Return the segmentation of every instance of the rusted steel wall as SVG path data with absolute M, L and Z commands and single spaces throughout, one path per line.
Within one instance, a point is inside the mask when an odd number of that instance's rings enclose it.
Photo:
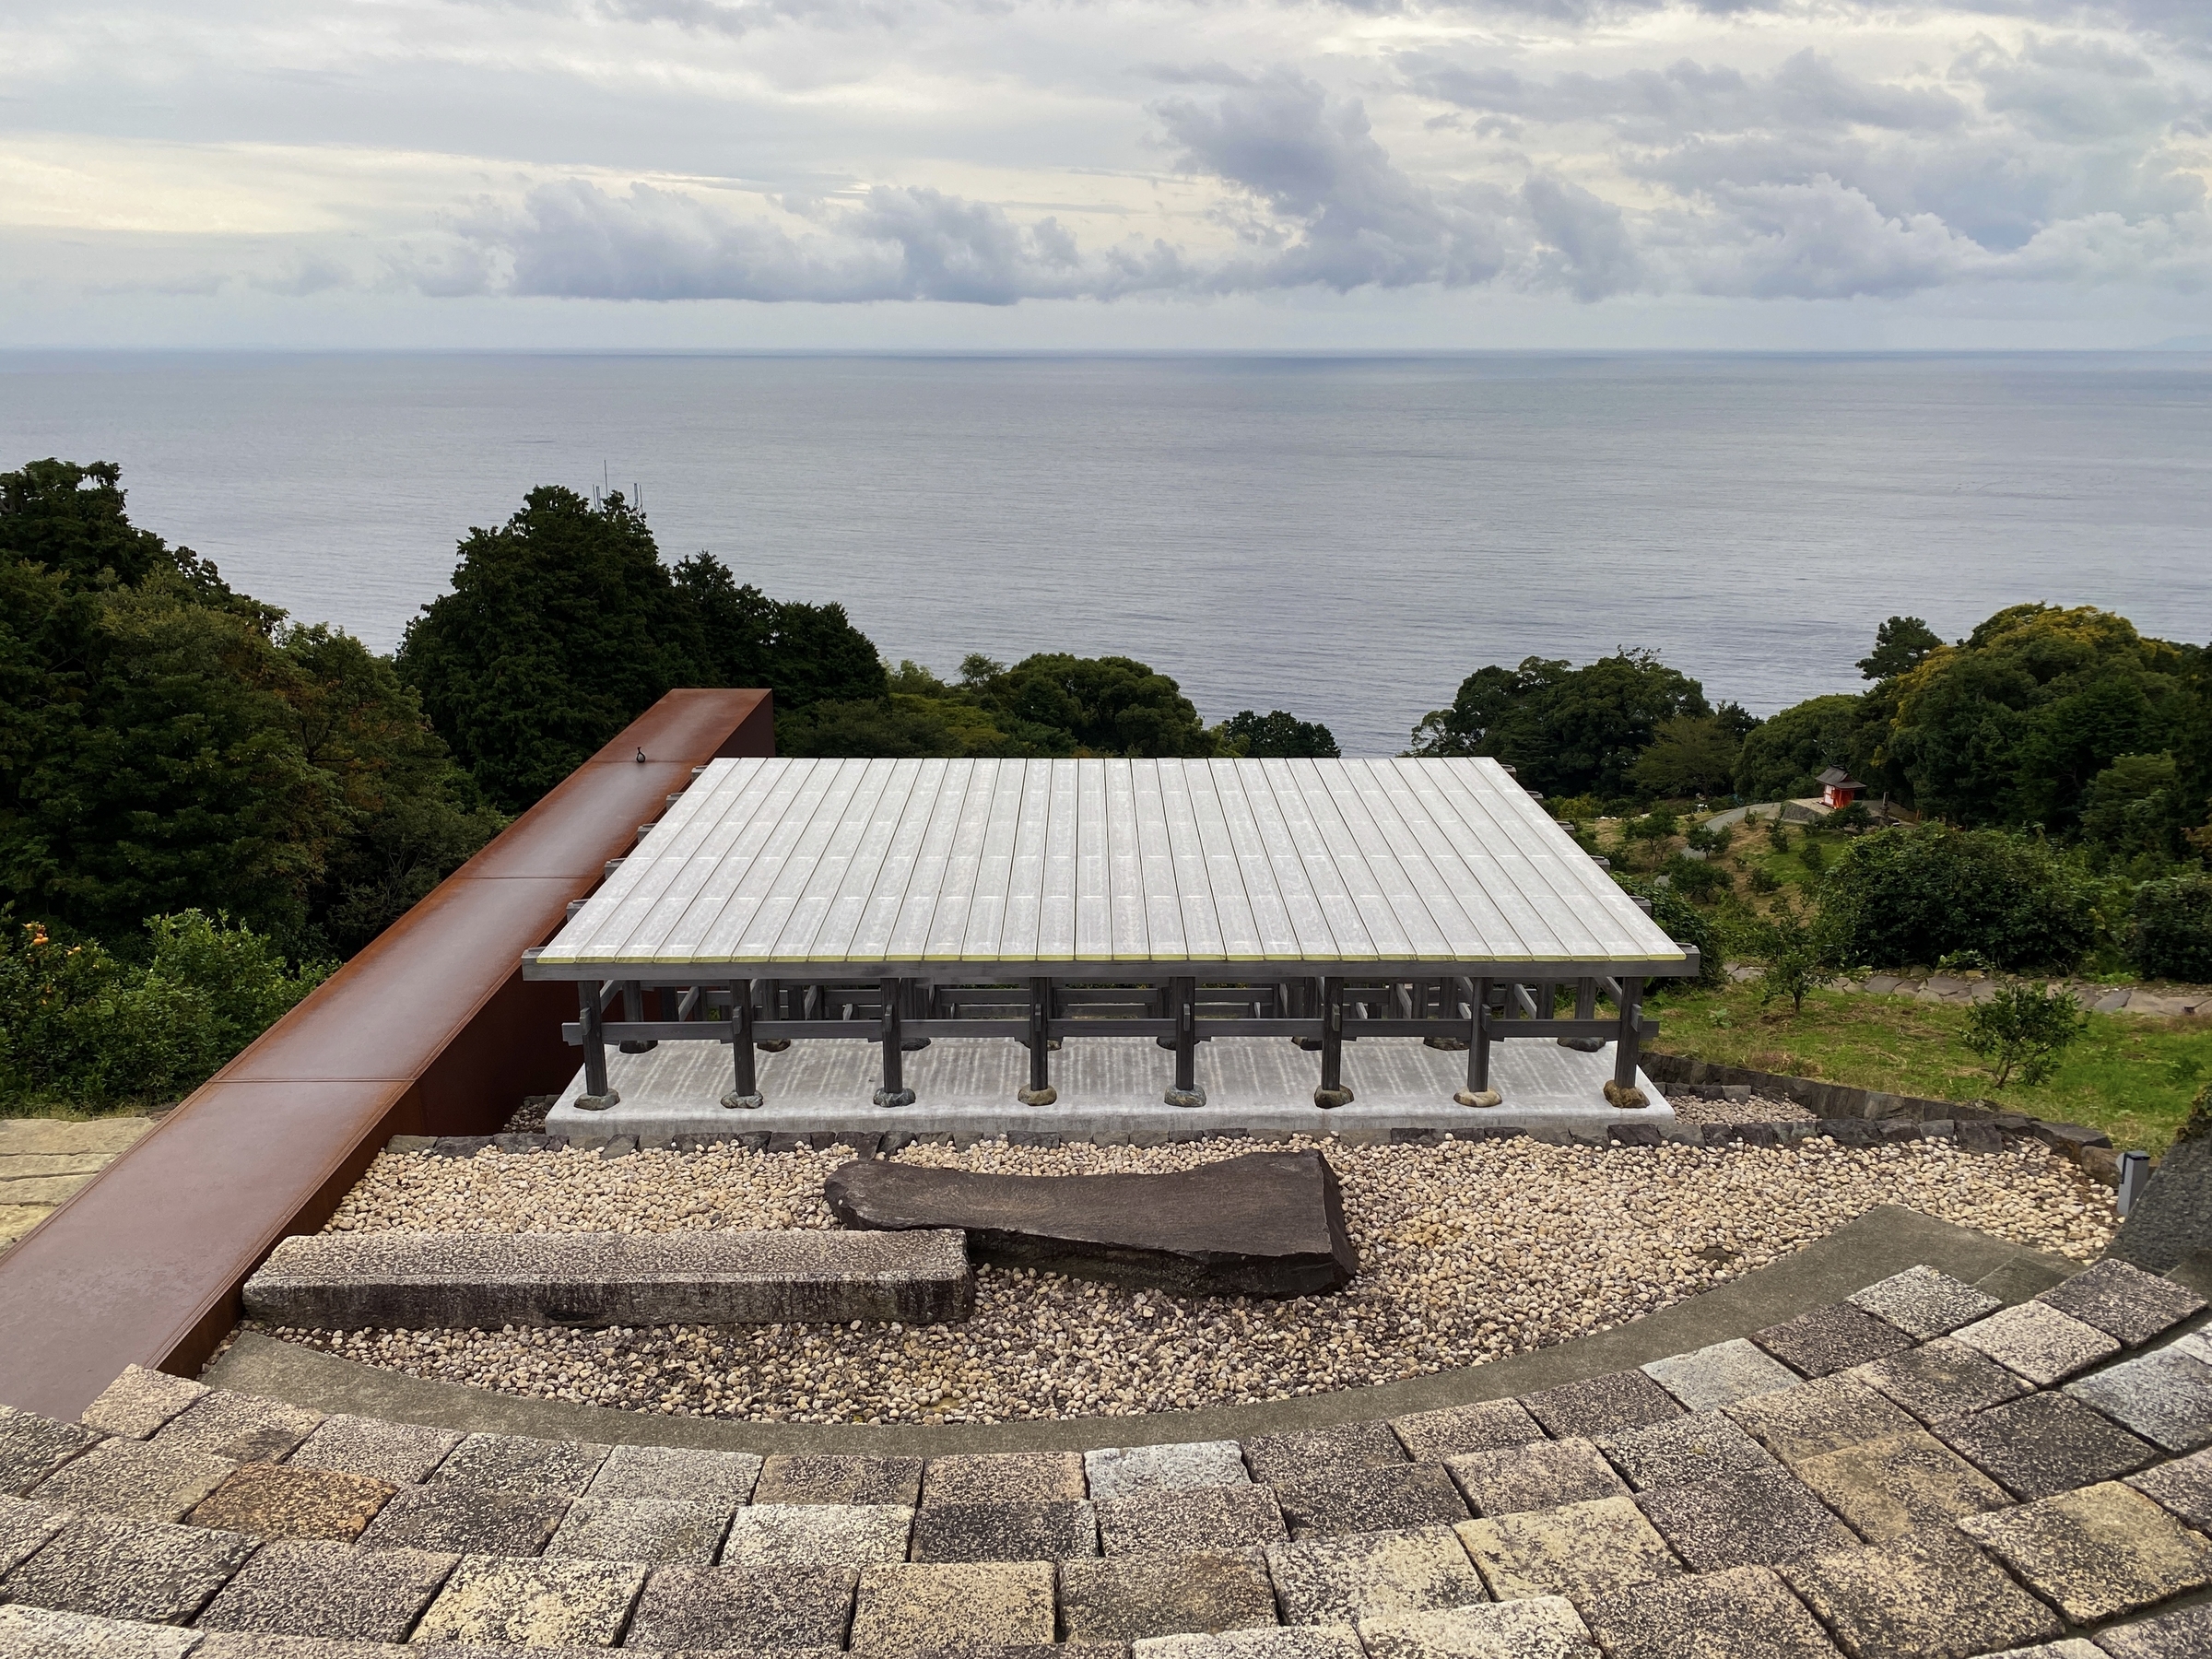
M 558 1030 L 576 1010 L 573 986 L 521 981 L 520 954 L 557 932 L 569 901 L 584 894 L 700 766 L 714 757 L 772 754 L 772 707 L 765 690 L 679 690 L 669 693 L 216 1076 L 0 1260 L 0 1403 L 72 1418 L 129 1362 L 193 1373 L 236 1321 L 240 1286 L 282 1236 L 319 1228 L 391 1135 L 488 1133 L 528 1095 L 556 1090 L 579 1064 Z

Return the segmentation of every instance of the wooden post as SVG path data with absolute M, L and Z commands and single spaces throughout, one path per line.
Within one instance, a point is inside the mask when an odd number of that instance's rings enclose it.
M 592 979 L 579 983 L 581 1022 L 582 1027 L 585 1086 L 576 1103 L 582 1110 L 602 1112 L 619 1102 L 619 1096 L 609 1085 L 601 1007 L 602 983 Z
M 631 1023 L 641 1022 L 644 1018 L 644 995 L 639 981 L 623 982 L 622 991 L 624 1021 Z M 648 1052 L 657 1047 L 657 1040 L 628 1038 L 621 1041 L 618 1046 L 620 1053 L 634 1053 Z
M 1458 1104 L 1473 1107 L 1488 1107 L 1500 1104 L 1501 1095 L 1491 1088 L 1489 1076 L 1490 1039 L 1488 1032 L 1488 1007 L 1491 981 L 1478 977 L 1472 982 L 1468 1045 L 1467 1087 L 1453 1097 Z
M 1639 1016 L 1643 982 L 1640 976 L 1623 975 L 1618 978 L 1619 993 L 1618 1029 L 1616 1043 L 1616 1065 L 1614 1077 L 1604 1092 L 1609 1103 L 1620 1109 L 1647 1106 L 1648 1099 L 1635 1084 L 1640 1054 Z
M 782 982 L 774 980 L 754 982 L 760 994 L 760 1006 L 767 1019 L 777 1020 L 785 1018 L 782 1009 Z M 786 1051 L 790 1046 L 790 1039 L 759 1040 L 758 1052 L 775 1053 Z
M 877 1106 L 894 1109 L 913 1103 L 914 1096 L 903 1084 L 900 1008 L 904 982 L 899 978 L 885 978 L 879 983 L 880 1026 L 883 1084 L 873 1099 Z
M 1020 1103 L 1030 1106 L 1046 1106 L 1056 1102 L 1056 1090 L 1051 1086 L 1049 1070 L 1050 1009 L 1052 983 L 1049 978 L 1040 977 L 1030 979 L 1028 1011 L 1029 1087 L 1017 1094 Z
M 1169 990 L 1174 1025 L 1175 1076 L 1173 1086 L 1164 1094 L 1165 1102 L 1172 1106 L 1194 1108 L 1206 1105 L 1206 1092 L 1196 1084 L 1194 1065 L 1197 1038 L 1195 1029 L 1196 985 L 1195 977 L 1176 977 L 1171 981 Z
M 1323 1024 L 1321 1081 L 1313 1095 L 1316 1106 L 1325 1110 L 1350 1103 L 1354 1095 L 1342 1082 L 1342 1047 L 1344 1037 L 1344 981 L 1339 977 L 1326 976 L 1322 981 Z
M 734 1085 L 732 1090 L 722 1098 L 722 1106 L 734 1109 L 756 1109 L 765 1103 L 758 1087 L 754 1042 L 755 1016 L 753 982 L 741 980 L 733 983 L 731 1018 L 734 1062 Z

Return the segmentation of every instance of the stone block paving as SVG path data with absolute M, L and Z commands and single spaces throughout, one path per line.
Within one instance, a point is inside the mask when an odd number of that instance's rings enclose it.
M 2022 1500 L 2034 1500 L 2141 1470 L 2157 1456 L 2157 1447 L 2120 1428 L 2081 1402 L 2065 1394 L 2041 1394 L 1960 1418 L 1933 1424 L 1931 1432 Z
M 1914 1346 L 1912 1337 L 1873 1314 L 1845 1303 L 1832 1303 L 1811 1311 L 1790 1321 L 1755 1333 L 1751 1339 L 1765 1351 L 1804 1376 L 1818 1378 L 1888 1357 Z
M 1678 1574 L 1684 1568 L 1632 1499 L 1612 1498 L 1560 1506 L 1553 1509 L 1466 1521 L 1454 1529 L 1493 1597 L 1501 1600 L 1532 1595 L 1559 1594 L 1579 1603 L 1638 1583 Z
M 206 1652 L 206 1641 L 194 1631 L 147 1626 L 118 1625 L 99 1618 L 20 1605 L 0 1605 L 0 1651 L 28 1659 L 182 1659 L 189 1651 Z
M 1317 1475 L 1301 1480 L 1277 1484 L 1273 1488 L 1293 1539 L 1380 1530 L 1399 1530 L 1432 1524 L 1449 1524 L 1466 1518 L 1470 1512 L 1446 1467 L 1433 1464 L 1404 1464 Z
M 618 1445 L 612 1448 L 584 1490 L 592 1499 L 663 1499 L 733 1509 L 750 1501 L 765 1460 L 757 1454 L 673 1447 Z
M 1947 1338 L 1938 1338 L 1924 1345 L 1853 1369 L 1844 1374 L 1852 1380 L 1877 1390 L 1925 1424 L 1961 1416 L 2032 1393 L 2032 1386 L 1978 1351 Z
M 204 1629 L 306 1638 L 346 1638 L 398 1643 L 405 1641 L 459 1562 L 455 1555 L 408 1549 L 372 1551 L 320 1540 L 283 1540 L 262 1547 L 208 1606 L 196 1621 Z
M 582 1495 L 612 1449 L 606 1446 L 500 1434 L 477 1433 L 465 1436 L 429 1477 L 432 1485 L 490 1492 Z
M 2003 1305 L 1999 1299 L 1924 1265 L 1911 1268 L 1846 1297 L 1847 1303 L 1882 1319 L 1919 1342 L 1939 1337 L 1996 1312 Z
M 418 1642 L 513 1643 L 532 1647 L 610 1647 L 616 1641 L 646 1580 L 644 1567 L 598 1561 L 467 1558 L 460 1561 L 421 1619 L 413 1640 Z
M 1370 1659 L 1591 1659 L 1599 1650 L 1574 1606 L 1563 1597 L 1547 1596 L 1454 1608 L 1438 1612 L 1362 1619 L 1357 1629 Z
M 621 1645 L 674 1659 L 1776 1659 L 1777 1655 L 2139 1659 L 2211 1650 L 2212 1338 L 2174 1333 L 2204 1311 L 2194 1294 L 2115 1263 L 2011 1309 L 1938 1274 L 1910 1272 L 1745 1338 L 1522 1397 L 1237 1441 L 908 1459 L 606 1446 L 426 1429 L 318 1412 L 130 1371 L 73 1427 L 0 1408 L 0 1477 L 31 1490 L 0 1497 L 0 1653 L 13 1619 L 59 1659 L 186 1659 L 151 1628 L 196 1620 L 206 1634 L 192 1659 L 337 1659 L 314 1644 L 344 1640 L 356 1658 L 493 1659 L 524 1645 L 551 1659 Z
M 1391 1428 L 1408 1455 L 1419 1461 L 1443 1462 L 1456 1455 L 1539 1442 L 1546 1439 L 1545 1430 L 1518 1400 L 1506 1399 L 1409 1415 L 1391 1420 Z
M 1251 1481 L 1240 1443 L 1232 1440 L 1090 1451 L 1083 1454 L 1088 1495 L 1094 1500 L 1115 1499 L 1144 1491 L 1182 1489 L 1189 1487 L 1245 1485 Z
M 922 1458 L 885 1458 L 841 1454 L 789 1454 L 765 1457 L 751 1500 L 757 1504 L 851 1504 L 913 1508 L 919 1503 L 924 1467 Z
M 2125 1347 L 2137 1347 L 2206 1309 L 2207 1301 L 2183 1286 L 2147 1272 L 2124 1261 L 2108 1257 L 2033 1299 L 2109 1335 Z
M 1239 1550 L 1064 1562 L 1059 1571 L 1058 1598 L 1061 1639 L 1067 1641 L 1123 1642 L 1172 1635 L 1272 1627 L 1277 1623 L 1274 1594 L 1260 1549 Z
M 357 1538 L 398 1489 L 389 1483 L 351 1474 L 254 1462 L 236 1467 L 189 1514 L 193 1524 L 238 1532 L 265 1539 L 321 1539 L 349 1542 Z
M 1225 1485 L 1159 1489 L 1098 1500 L 1095 1506 L 1104 1555 L 1112 1557 L 1260 1547 L 1288 1540 L 1288 1529 L 1273 1488 Z
M 1747 1338 L 1737 1338 L 1647 1364 L 1641 1369 L 1670 1394 L 1682 1407 L 1692 1412 L 1720 1406 L 1762 1394 L 1791 1388 L 1802 1380 L 1797 1373 Z
M 1977 1547 L 1950 1528 L 1936 1526 L 1869 1547 L 1847 1548 L 1783 1566 L 1781 1574 L 1853 1659 L 1889 1659 L 1909 1653 L 1918 1659 L 1957 1659 L 2056 1638 L 2064 1630 L 2058 1618 Z
M 30 1490 L 69 1461 L 98 1442 L 101 1436 L 90 1430 L 0 1406 L 0 1495 L 20 1495 Z
M 2119 1340 L 2042 1302 L 2028 1301 L 2001 1311 L 1954 1333 L 1956 1340 L 1981 1352 L 2035 1385 L 2050 1387 L 2120 1350 Z
M 754 1505 L 735 1512 L 723 1544 L 720 1559 L 724 1563 L 765 1568 L 818 1564 L 852 1568 L 907 1560 L 913 1511 L 905 1507 L 834 1504 Z
M 1627 1496 L 1629 1488 L 1594 1441 L 1578 1438 L 1456 1455 L 1445 1464 L 1475 1516 L 1492 1516 L 1610 1497 Z
M 2187 1453 L 2212 1442 L 2212 1366 L 2172 1347 L 2114 1364 L 2065 1385 L 2065 1393 L 2168 1452 Z
M 345 1414 L 329 1415 L 286 1461 L 289 1465 L 330 1469 L 404 1486 L 425 1482 L 465 1437 L 457 1432 Z

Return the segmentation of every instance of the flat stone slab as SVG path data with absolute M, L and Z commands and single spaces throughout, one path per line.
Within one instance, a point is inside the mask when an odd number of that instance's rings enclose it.
M 905 1561 L 914 1511 L 907 1507 L 834 1503 L 758 1504 L 737 1512 L 724 1542 L 720 1559 L 724 1564 L 766 1568 L 818 1565 L 850 1568 Z
M 733 1508 L 749 1501 L 764 1462 L 759 1454 L 665 1446 L 618 1445 L 611 1448 L 585 1491 L 593 1499 L 645 1499 L 670 1500 Z
M 1704 1412 L 1605 1437 L 1596 1443 L 1637 1492 L 1693 1484 L 1711 1479 L 1778 1467 L 1776 1460 L 1729 1417 L 1718 1412 Z
M 1059 1606 L 1064 1636 L 1073 1641 L 1130 1641 L 1171 1635 L 1275 1626 L 1277 1610 L 1261 1551 L 1244 1550 L 1064 1562 L 1059 1568 Z
M 1211 1635 L 1183 1635 L 1141 1639 L 1132 1645 L 1135 1659 L 1366 1659 L 1358 1634 L 1350 1625 L 1338 1623 L 1230 1630 Z
M 2086 1403 L 2131 1431 L 2171 1453 L 2188 1453 L 2212 1441 L 2212 1368 L 2187 1353 L 2170 1347 L 2107 1368 L 2068 1384 L 2064 1392 Z
M 512 1643 L 532 1647 L 612 1647 L 644 1584 L 646 1568 L 597 1560 L 475 1559 L 463 1559 L 421 1619 L 413 1639 L 418 1642 Z
M 194 1616 L 253 1555 L 259 1541 L 234 1534 L 102 1515 L 87 1515 L 73 1520 L 38 1553 L 9 1574 L 6 1592 L 12 1600 L 54 1609 L 154 1624 L 182 1624 Z
M 2048 1387 L 2119 1351 L 2122 1345 L 2114 1338 L 2046 1303 L 2030 1300 L 2005 1310 L 1954 1332 L 1954 1339 L 1981 1352 L 2035 1384 Z
M 290 1466 L 319 1468 L 362 1476 L 400 1486 L 422 1483 L 465 1438 L 460 1432 L 338 1413 L 325 1418 L 320 1427 L 287 1460 Z
M 1809 1489 L 1870 1543 L 1886 1543 L 1923 1527 L 1938 1529 L 1958 1517 L 2003 1507 L 2013 1501 L 2006 1490 L 1924 1430 L 1914 1431 L 1862 1443 L 1799 1462 L 1794 1472 Z
M 1294 1539 L 1457 1523 L 1470 1513 L 1446 1468 L 1433 1464 L 1401 1464 L 1321 1474 L 1310 1479 L 1276 1486 L 1277 1496 Z
M 100 1436 L 90 1430 L 0 1406 L 0 1494 L 15 1495 L 28 1491 L 66 1463 L 97 1442 Z
M 396 1490 L 390 1483 L 341 1472 L 259 1463 L 241 1465 L 194 1509 L 189 1518 L 193 1524 L 235 1532 L 266 1539 L 317 1539 L 347 1542 L 355 1541 Z
M 1710 1572 L 1753 1565 L 1773 1565 L 1854 1544 L 1858 1539 L 1795 1476 L 1783 1468 L 1751 1471 L 1694 1484 L 1661 1488 L 1641 1494 L 1636 1503 L 1667 1547 L 1694 1571 Z
M 545 1553 L 547 1557 L 637 1562 L 704 1565 L 712 1564 L 731 1519 L 729 1508 L 671 1499 L 585 1497 L 573 1500 Z
M 201 1629 L 400 1643 L 432 1601 L 458 1562 L 454 1555 L 407 1549 L 365 1550 L 329 1541 L 288 1540 L 270 1544 L 258 1552 L 197 1618 Z
M 1362 1619 L 1358 1630 L 1370 1659 L 1595 1659 L 1597 1646 L 1572 1605 L 1561 1596 L 1538 1596 L 1423 1613 Z
M 1931 1424 L 1931 1432 L 2021 1500 L 2033 1500 L 2132 1473 L 2152 1461 L 2157 1453 L 2150 1443 L 2123 1430 L 2088 1406 L 2063 1394 L 2034 1394 L 1966 1417 Z
M 80 1415 L 82 1424 L 107 1434 L 145 1440 L 194 1402 L 212 1391 L 197 1382 L 131 1364 Z
M 653 1572 L 626 1634 L 629 1646 L 671 1652 L 741 1648 L 761 1653 L 838 1649 L 851 1616 L 858 1572 L 851 1568 L 802 1567 L 764 1571 L 746 1565 L 707 1568 L 664 1568 Z
M 1546 1438 L 1544 1430 L 1517 1400 L 1506 1399 L 1416 1413 L 1392 1419 L 1390 1427 L 1408 1453 L 1419 1461 L 1445 1461 L 1457 1455 L 1540 1441 Z
M 2053 1639 L 2063 1633 L 2059 1620 L 1970 1542 L 1946 1528 L 1933 1528 L 1877 1547 L 1848 1548 L 1780 1569 L 1783 1577 L 1854 1659 L 1888 1659 L 1904 1653 L 1929 1656 L 1978 1653 Z
M 1911 1349 L 1853 1369 L 1844 1375 L 1877 1390 L 1925 1423 L 1959 1417 L 2021 1397 L 2030 1392 L 2030 1385 L 1983 1355 L 1961 1344 L 1940 1337 Z
M 925 1324 L 966 1317 L 972 1302 L 972 1279 L 960 1234 L 916 1223 L 923 1230 L 864 1233 L 815 1230 L 642 1234 L 439 1234 L 400 1230 L 296 1237 L 284 1240 L 244 1288 L 246 1313 L 272 1324 L 308 1329 L 498 1329 L 509 1324 L 577 1326 L 872 1322 Z
M 1250 1479 L 1239 1443 L 1231 1440 L 1088 1451 L 1083 1456 L 1089 1492 L 1094 1499 L 1105 1500 L 1128 1496 L 1143 1491 L 1177 1489 L 1196 1486 L 1245 1485 Z
M 1689 1653 L 1700 1659 L 1832 1659 L 1838 1651 L 1808 1611 L 1770 1568 L 1754 1566 L 1642 1584 L 1585 1605 L 1583 1614 L 1609 1659 L 1679 1659 Z
M 96 1617 L 18 1605 L 0 1605 L 0 1651 L 27 1659 L 181 1659 L 196 1649 L 202 1639 L 197 1631 L 109 1620 Z M 1359 1650 L 1355 1644 L 1350 1659 L 1357 1659 Z
M 1594 1444 L 1586 1440 L 1578 1438 L 1461 1453 L 1447 1460 L 1446 1466 L 1476 1515 L 1493 1516 L 1611 1497 L 1626 1497 L 1629 1489 Z
M 1845 1299 L 1848 1303 L 1880 1318 L 1915 1339 L 1924 1340 L 1947 1335 L 1956 1329 L 1993 1313 L 2002 1305 L 2000 1300 L 1925 1265 L 1918 1265 L 1859 1290 Z
M 1493 1597 L 1500 1601 L 1534 1595 L 1561 1594 L 1580 1604 L 1637 1584 L 1679 1574 L 1683 1570 L 1675 1554 L 1631 1499 L 1618 1497 L 1569 1504 L 1551 1509 L 1463 1522 L 1454 1529 Z
M 1099 1555 L 1096 1511 L 1087 1500 L 1056 1500 L 927 1505 L 916 1512 L 910 1549 L 913 1562 L 1048 1561 Z
M 902 1507 L 911 1511 L 919 1501 L 924 1465 L 923 1459 L 831 1453 L 770 1454 L 763 1462 L 752 1499 L 756 1505 L 842 1504 Z
M 70 1517 L 70 1512 L 49 1509 L 45 1506 L 8 1498 L 0 1498 L 0 1577 L 30 1557 L 60 1530 Z
M 190 1451 L 174 1450 L 124 1438 L 103 1441 L 61 1467 L 29 1494 L 41 1502 L 85 1512 L 151 1521 L 178 1522 L 225 1480 L 234 1466 L 229 1460 Z
M 2206 1300 L 2183 1286 L 2146 1272 L 2123 1260 L 2107 1258 L 2064 1283 L 2042 1292 L 2035 1299 L 2105 1333 L 2128 1347 L 2137 1346 L 2206 1308 Z
M 1271 1484 L 1281 1484 L 1324 1474 L 1406 1463 L 1406 1451 L 1386 1422 L 1366 1419 L 1324 1429 L 1253 1436 L 1243 1442 L 1245 1460 L 1255 1480 Z
M 2016 1508 L 1963 1519 L 1957 1526 L 1997 1557 L 2013 1573 L 2079 1625 L 2132 1612 L 2212 1583 L 2212 1543 L 2183 1526 L 2156 1503 L 2126 1484 L 2107 1482 Z
M 851 1630 L 851 1650 L 880 1659 L 919 1659 L 920 1655 L 991 1645 L 1043 1645 L 1055 1638 L 1055 1573 L 1050 1561 L 887 1565 L 862 1569 Z
M 1264 1546 L 1288 1541 L 1288 1526 L 1272 1487 L 1223 1484 L 1139 1491 L 1122 1498 L 1100 1499 L 1095 1504 L 1104 1555 L 1111 1557 L 1193 1552 Z
M 1488 1599 L 1481 1578 L 1452 1530 L 1441 1526 L 1308 1540 L 1271 1546 L 1265 1555 L 1284 1622 L 1300 1625 L 1353 1624 L 1362 1618 L 1438 1610 Z
M 1683 1354 L 1646 1363 L 1641 1369 L 1691 1412 L 1720 1406 L 1758 1394 L 1790 1388 L 1801 1382 L 1798 1373 L 1774 1359 L 1749 1339 L 1736 1337 Z
M 1335 1177 L 1318 1151 L 1253 1153 L 1171 1173 L 1052 1177 L 981 1174 L 891 1161 L 856 1161 L 833 1171 L 824 1189 L 830 1207 L 847 1225 L 867 1229 L 959 1229 L 967 1234 L 970 1252 L 979 1260 L 1199 1294 L 1291 1297 L 1341 1289 L 1359 1270 Z

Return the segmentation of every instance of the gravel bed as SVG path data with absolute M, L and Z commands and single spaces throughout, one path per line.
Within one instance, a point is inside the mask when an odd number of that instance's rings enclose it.
M 806 1326 L 273 1334 L 385 1369 L 516 1394 L 645 1410 L 768 1421 L 939 1422 L 1130 1414 L 1253 1402 L 1380 1382 L 1483 1361 L 1611 1326 L 1721 1283 L 1823 1235 L 1876 1205 L 1893 1204 L 2081 1260 L 2095 1259 L 2117 1226 L 2110 1194 L 2040 1147 L 1974 1156 L 1941 1141 L 1845 1150 L 1822 1138 L 1783 1148 L 1564 1148 L 1524 1138 L 1428 1147 L 1321 1146 L 1338 1173 L 1363 1272 L 1345 1293 L 1284 1301 L 1141 1293 L 1051 1275 L 981 1268 L 972 1319 L 928 1328 Z M 842 1148 L 768 1155 L 723 1146 L 691 1152 L 478 1154 L 468 1159 L 384 1153 L 333 1218 L 330 1228 L 533 1231 L 830 1227 L 821 1182 L 848 1156 Z M 1253 1149 L 1248 1141 L 1161 1147 L 914 1147 L 899 1155 L 909 1161 L 1018 1174 L 1174 1170 Z
M 1816 1121 L 1818 1114 L 1793 1101 L 1756 1097 L 1737 1100 L 1697 1099 L 1681 1094 L 1670 1094 L 1666 1099 L 1680 1122 L 1688 1124 L 1738 1124 Z

